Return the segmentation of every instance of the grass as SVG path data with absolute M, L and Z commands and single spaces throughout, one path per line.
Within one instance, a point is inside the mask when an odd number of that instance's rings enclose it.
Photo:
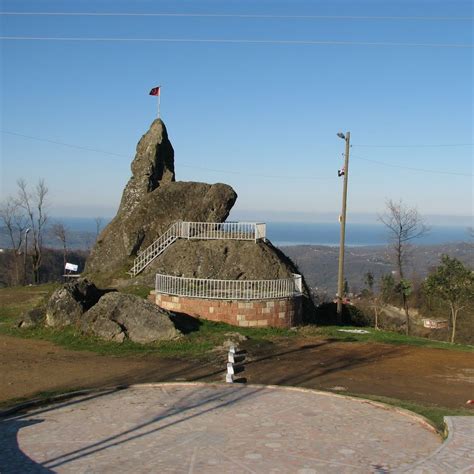
M 450 408 L 428 405 L 422 405 L 415 402 L 386 397 L 367 394 L 361 394 L 348 392 L 344 392 L 343 395 L 348 395 L 353 397 L 360 398 L 382 403 L 413 412 L 427 419 L 432 425 L 441 435 L 445 436 L 445 431 L 444 416 L 473 416 L 474 414 L 471 409 L 463 408 Z M 334 392 L 340 394 L 342 392 Z
M 212 349 L 223 344 L 229 337 L 228 333 L 238 333 L 252 340 L 252 344 L 270 343 L 287 338 L 300 337 L 316 337 L 344 342 L 377 343 L 404 345 L 412 345 L 421 347 L 474 352 L 474 347 L 460 344 L 450 344 L 417 337 L 408 337 L 401 334 L 385 331 L 376 331 L 368 327 L 369 334 L 357 334 L 340 332 L 338 326 L 305 326 L 297 330 L 270 328 L 239 328 L 222 323 L 218 323 L 202 320 L 198 331 L 192 332 L 177 340 L 160 342 L 144 345 L 127 341 L 120 344 L 101 340 L 95 337 L 82 335 L 73 327 L 61 329 L 44 328 L 20 329 L 14 324 L 21 313 L 39 304 L 44 303 L 57 286 L 57 283 L 37 286 L 0 289 L 0 333 L 17 337 L 46 340 L 72 350 L 87 350 L 103 355 L 125 356 L 154 354 L 167 357 L 185 357 L 210 356 Z M 150 288 L 142 286 L 130 286 L 120 291 L 146 298 Z
M 404 345 L 409 345 L 421 347 L 470 352 L 474 352 L 474 346 L 463 344 L 452 344 L 447 342 L 437 341 L 415 336 L 408 336 L 399 333 L 374 329 L 366 327 L 356 327 L 346 326 L 342 328 L 338 326 L 307 326 L 302 328 L 298 331 L 300 335 L 311 336 L 317 336 L 334 339 L 343 342 L 381 343 L 385 344 Z M 358 330 L 362 329 L 369 332 L 366 334 L 362 334 L 342 332 L 338 329 L 351 329 Z
M 225 340 L 230 338 L 228 334 L 237 332 L 251 339 L 255 342 L 269 342 L 282 337 L 294 336 L 296 332 L 283 329 L 270 328 L 266 329 L 236 328 L 223 323 L 218 323 L 202 320 L 198 331 L 192 332 L 180 339 L 149 344 L 140 344 L 129 341 L 120 343 L 104 341 L 96 337 L 82 335 L 73 327 L 58 329 L 42 327 L 27 329 L 16 328 L 15 322 L 22 313 L 46 301 L 57 286 L 49 284 L 29 287 L 20 287 L 0 289 L 0 334 L 24 338 L 46 340 L 68 349 L 91 351 L 101 355 L 128 356 L 157 355 L 167 357 L 194 357 L 211 355 L 212 349 L 223 344 Z M 133 286 L 123 289 L 124 292 L 142 297 L 147 297 L 150 288 Z

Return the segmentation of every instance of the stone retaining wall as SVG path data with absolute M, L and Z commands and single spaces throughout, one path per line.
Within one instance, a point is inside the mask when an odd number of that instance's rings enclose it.
M 195 298 L 157 294 L 153 290 L 148 298 L 162 308 L 173 312 L 186 314 L 198 318 L 227 323 L 235 326 L 248 327 L 277 327 L 286 328 L 298 325 L 302 322 L 302 308 L 301 297 L 283 298 L 267 300 L 224 300 Z

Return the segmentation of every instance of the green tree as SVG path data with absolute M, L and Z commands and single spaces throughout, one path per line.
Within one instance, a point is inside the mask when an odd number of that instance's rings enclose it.
M 373 294 L 374 282 L 374 276 L 372 272 L 370 271 L 368 271 L 365 275 L 365 283 L 367 286 L 369 290 L 369 292 Z
M 381 287 L 380 291 L 382 300 L 386 303 L 392 302 L 396 294 L 395 287 L 396 289 L 396 283 L 394 278 L 392 274 L 386 274 L 381 277 Z
M 456 332 L 456 325 L 458 314 L 461 310 L 474 301 L 474 272 L 466 267 L 458 260 L 447 255 L 443 255 L 441 259 L 441 263 L 427 278 L 425 284 L 427 291 L 433 295 L 442 299 L 449 304 L 450 312 L 451 343 L 454 343 Z

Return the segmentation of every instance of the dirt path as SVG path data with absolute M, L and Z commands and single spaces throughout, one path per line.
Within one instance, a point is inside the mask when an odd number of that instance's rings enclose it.
M 339 390 L 356 393 L 378 395 L 453 408 L 464 407 L 466 400 L 474 398 L 474 355 L 470 353 L 408 346 L 335 342 L 313 338 L 292 339 L 266 348 L 249 348 L 244 374 L 249 383 L 275 384 L 301 386 L 311 388 Z M 195 360 L 166 359 L 155 356 L 131 357 L 119 357 L 103 356 L 88 352 L 67 350 L 45 341 L 0 336 L 0 402 L 18 398 L 31 397 L 40 392 L 145 382 L 195 380 L 221 380 L 225 363 L 225 354 L 217 353 L 213 361 L 206 363 Z

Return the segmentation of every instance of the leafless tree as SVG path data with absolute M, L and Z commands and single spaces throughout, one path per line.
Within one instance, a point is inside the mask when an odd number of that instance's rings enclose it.
M 28 224 L 31 230 L 33 251 L 32 256 L 34 281 L 37 285 L 40 281 L 40 270 L 42 262 L 42 256 L 43 238 L 45 227 L 48 217 L 46 211 L 47 204 L 46 199 L 48 193 L 48 189 L 43 179 L 39 180 L 33 192 L 29 191 L 28 186 L 25 180 L 21 179 L 17 180 L 18 190 L 18 197 L 16 201 L 18 206 L 26 213 Z
M 26 217 L 23 211 L 12 197 L 8 197 L 5 201 L 0 204 L 0 218 L 3 222 L 8 233 L 12 250 L 13 250 L 14 261 L 13 270 L 11 277 L 14 284 L 18 284 L 20 281 L 20 273 L 21 261 L 20 263 L 21 250 L 23 242 L 24 232 L 27 226 L 27 222 Z
M 63 272 L 67 262 L 67 258 L 68 250 L 67 246 L 69 235 L 68 231 L 62 222 L 57 222 L 52 225 L 51 229 L 51 233 L 61 242 L 63 249 Z
M 399 279 L 399 287 L 406 316 L 406 331 L 408 335 L 410 331 L 410 323 L 408 305 L 408 297 L 410 293 L 410 284 L 405 278 L 405 268 L 410 256 L 411 244 L 412 241 L 425 235 L 429 232 L 429 228 L 424 222 L 422 216 L 418 213 L 417 209 L 408 206 L 401 200 L 397 201 L 388 200 L 386 203 L 386 211 L 383 215 L 379 216 L 379 220 L 386 226 L 389 232 L 389 238 L 391 251 L 394 258 L 398 273 Z
M 97 217 L 95 218 L 96 230 L 96 240 L 97 240 L 101 231 L 103 224 L 104 219 L 101 217 Z

